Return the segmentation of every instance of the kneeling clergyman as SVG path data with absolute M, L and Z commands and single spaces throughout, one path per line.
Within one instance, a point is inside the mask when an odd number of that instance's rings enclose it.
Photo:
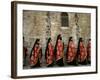
M 91 39 L 88 40 L 87 49 L 87 60 L 90 65 L 91 61 Z
M 76 57 L 77 59 L 76 55 L 77 57 L 76 52 L 76 47 L 72 37 L 70 37 L 69 40 L 67 48 L 66 59 L 67 57 L 67 64 L 73 65 L 77 65 L 77 64 Z
M 36 41 L 31 51 L 30 58 L 30 62 L 31 68 L 38 67 L 40 67 L 40 65 L 41 67 L 40 62 L 42 58 L 42 49 L 40 43 L 40 39 L 36 39 Z
M 64 59 L 64 43 L 63 45 L 61 34 L 59 34 L 57 38 L 55 49 L 56 64 L 59 66 L 64 66 L 63 57 Z
M 83 42 L 83 40 L 84 39 L 80 38 L 78 44 L 77 55 L 78 53 L 78 62 L 81 64 L 86 65 L 87 63 L 87 51 Z
M 52 42 L 51 38 L 49 38 L 47 44 L 45 54 L 45 56 L 47 67 L 52 67 L 54 63 L 54 52 Z

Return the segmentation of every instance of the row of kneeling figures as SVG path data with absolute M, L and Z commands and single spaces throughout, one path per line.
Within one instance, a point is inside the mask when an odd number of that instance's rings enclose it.
M 67 48 L 66 52 L 66 56 L 64 56 L 64 43 L 62 42 L 62 38 L 60 34 L 57 36 L 57 38 L 55 48 L 52 43 L 52 39 L 50 38 L 49 38 L 46 46 L 45 53 L 46 66 L 49 67 L 54 66 L 54 62 L 55 63 L 59 66 L 64 66 L 64 59 L 66 63 L 70 65 L 72 65 L 85 64 L 83 65 L 90 64 L 91 62 L 91 39 L 88 40 L 88 43 L 86 48 L 83 42 L 83 40 L 81 37 L 78 42 L 78 46 L 76 49 L 76 46 L 74 42 L 72 37 L 69 38 L 68 44 L 66 50 Z M 35 41 L 33 48 L 31 49 L 30 60 L 30 65 L 32 68 L 35 67 L 39 67 L 41 66 L 40 62 L 42 59 L 42 48 L 40 44 L 40 39 L 36 39 L 36 43 Z

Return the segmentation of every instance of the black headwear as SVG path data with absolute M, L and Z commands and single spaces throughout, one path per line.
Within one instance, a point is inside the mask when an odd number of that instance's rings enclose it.
M 62 40 L 61 34 L 60 33 L 57 37 L 56 43 L 54 51 L 55 56 L 56 54 L 56 50 L 57 52 L 56 48 L 58 43 L 58 39 Z
M 69 37 L 68 46 L 67 47 L 67 51 L 66 51 L 68 54 L 69 42 L 71 41 L 72 37 Z
M 34 44 L 34 45 L 31 50 L 30 56 L 31 58 L 32 54 L 34 48 L 36 44 L 39 44 L 37 43 L 41 40 L 40 39 L 36 39 L 35 43 Z
M 83 39 L 81 38 L 79 38 L 77 50 L 78 55 L 80 51 L 80 42 L 83 42 Z
M 47 43 L 45 51 L 45 59 L 47 59 L 46 54 L 47 56 L 48 45 L 51 39 L 50 37 L 47 42 Z

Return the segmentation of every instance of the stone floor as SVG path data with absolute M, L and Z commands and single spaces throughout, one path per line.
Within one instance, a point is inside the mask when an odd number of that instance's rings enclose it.
M 30 65 L 29 64 L 29 55 L 26 60 L 26 66 L 23 66 L 23 69 L 31 69 Z M 41 67 L 39 68 L 46 68 L 46 64 L 44 56 L 43 55 L 41 62 Z M 76 67 L 73 65 L 68 65 L 65 60 L 65 57 L 64 59 L 64 66 L 62 67 Z M 78 64 L 77 67 L 82 66 L 90 66 L 92 64 L 88 64 L 84 65 Z M 60 67 L 56 65 L 54 61 L 54 66 L 52 67 Z

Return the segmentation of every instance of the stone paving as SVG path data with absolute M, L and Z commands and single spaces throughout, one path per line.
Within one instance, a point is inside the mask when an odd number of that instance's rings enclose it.
M 66 61 L 64 57 L 64 66 L 62 67 L 73 67 L 86 66 L 91 66 L 91 64 L 89 64 L 83 65 L 79 64 L 76 66 L 72 65 L 68 65 L 66 62 Z M 46 66 L 46 62 L 45 61 L 44 54 L 41 61 L 41 67 L 39 68 L 48 68 Z M 27 58 L 26 66 L 22 67 L 25 69 L 31 69 L 29 63 L 29 55 Z M 60 66 L 57 66 L 54 61 L 54 65 L 53 68 L 56 67 L 56 68 Z

